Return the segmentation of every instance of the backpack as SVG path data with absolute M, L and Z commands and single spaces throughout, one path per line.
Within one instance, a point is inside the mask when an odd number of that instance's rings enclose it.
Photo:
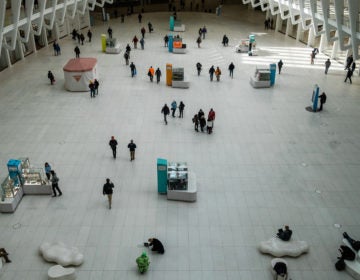
M 335 263 L 335 267 L 337 271 L 341 271 L 345 269 L 345 265 L 346 266 L 343 258 L 341 258 Z

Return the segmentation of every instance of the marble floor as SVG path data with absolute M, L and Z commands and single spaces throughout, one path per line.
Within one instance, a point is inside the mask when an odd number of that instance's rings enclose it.
M 11 158 L 29 157 L 32 165 L 42 167 L 47 160 L 59 176 L 63 196 L 56 198 L 49 196 L 25 196 L 14 214 L 0 214 L 0 245 L 9 251 L 12 263 L 4 265 L 1 280 L 45 280 L 50 263 L 44 262 L 37 251 L 43 241 L 61 241 L 79 248 L 85 255 L 85 263 L 77 269 L 78 279 L 94 280 L 133 279 L 271 280 L 270 256 L 260 254 L 257 249 L 259 242 L 274 236 L 277 229 L 288 223 L 294 231 L 293 239 L 307 241 L 310 245 L 309 253 L 298 258 L 288 258 L 290 275 L 292 280 L 341 280 L 352 279 L 344 272 L 336 272 L 334 266 L 344 230 L 360 240 L 359 190 L 360 176 L 360 78 L 354 76 L 352 85 L 344 82 L 344 67 L 333 60 L 328 76 L 324 74 L 325 55 L 319 53 L 314 65 L 310 65 L 310 48 L 283 35 L 263 30 L 264 13 L 237 6 L 224 6 L 222 17 L 203 13 L 179 13 L 188 31 L 182 34 L 189 51 L 186 55 L 169 54 L 163 44 L 163 37 L 168 31 L 168 13 L 144 13 L 144 25 L 151 21 L 156 32 L 146 35 L 145 50 L 136 49 L 131 52 L 131 60 L 137 65 L 138 75 L 132 79 L 123 58 L 123 52 L 119 55 L 103 54 L 100 49 L 100 34 L 107 32 L 108 24 L 99 22 L 93 29 L 93 42 L 81 46 L 81 57 L 97 57 L 100 80 L 99 96 L 91 99 L 88 93 L 75 93 L 65 91 L 62 67 L 73 56 L 74 42 L 70 37 L 61 39 L 62 56 L 54 56 L 51 45 L 0 73 L 0 154 L 1 178 L 7 174 L 6 162 Z M 198 200 L 194 203 L 170 201 L 157 193 L 156 160 L 158 156 L 173 161 L 186 161 L 198 178 Z M 276 62 L 281 58 L 284 63 L 283 72 L 276 76 L 276 85 L 268 89 L 253 89 L 248 82 L 256 67 Z M 150 270 L 144 275 L 138 275 L 135 259 L 144 249 L 141 244 L 154 235 L 164 243 L 166 255 L 150 254 Z M 124 47 L 135 34 L 140 35 L 141 26 L 134 15 L 122 24 L 117 20 L 110 22 L 114 34 Z M 168 88 L 164 83 L 166 62 L 185 69 L 185 75 L 192 85 L 186 90 Z M 201 107 L 207 113 L 211 107 L 217 112 L 213 135 L 193 131 L 192 117 Z M 255 34 L 260 55 L 251 57 L 234 52 L 234 45 L 251 32 Z M 184 119 L 170 117 L 168 125 L 164 125 L 160 111 L 164 103 L 170 104 L 173 100 L 185 102 Z M 322 113 L 310 113 L 304 109 L 311 104 L 312 89 L 316 82 L 327 95 L 327 102 Z M 107 177 L 115 183 L 112 210 L 108 208 L 101 189 Z M 163 74 L 161 84 L 150 83 L 146 74 L 150 65 L 161 68 Z M 220 66 L 223 73 L 220 82 L 209 82 L 208 71 L 211 65 Z M 196 44 L 197 30 L 205 24 L 209 32 L 199 49 Z M 113 134 L 118 141 L 118 158 L 114 161 L 108 143 Z M 137 145 L 136 160 L 131 163 L 127 146 L 131 138 Z M 48 69 L 55 74 L 56 84 L 51 87 L 47 78 Z M 227 68 L 231 61 L 235 64 L 234 79 L 229 78 Z M 202 76 L 197 77 L 195 65 L 199 60 L 203 66 Z M 224 33 L 230 38 L 229 47 L 222 47 L 221 40 Z

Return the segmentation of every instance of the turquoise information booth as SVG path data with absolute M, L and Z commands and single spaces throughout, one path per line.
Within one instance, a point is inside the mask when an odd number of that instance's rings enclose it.
M 173 16 L 170 16 L 169 25 L 170 31 L 174 31 L 174 27 L 175 21 Z
M 273 86 L 275 84 L 276 70 L 276 64 L 270 64 L 269 68 L 270 70 L 270 86 Z
M 165 159 L 158 158 L 157 161 L 157 169 L 158 187 L 158 193 L 162 194 L 166 194 L 167 192 L 167 160 Z
M 313 112 L 317 112 L 318 106 L 319 89 L 319 86 L 316 84 L 315 83 L 312 95 L 312 108 Z
M 173 36 L 174 35 L 170 34 L 168 36 L 169 39 L 168 44 L 168 48 L 169 52 L 173 52 Z

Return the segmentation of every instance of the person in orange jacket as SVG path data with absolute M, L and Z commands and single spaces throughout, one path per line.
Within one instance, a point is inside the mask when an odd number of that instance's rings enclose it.
M 155 73 L 155 70 L 154 69 L 151 65 L 148 71 L 148 76 L 150 77 L 150 81 L 153 82 L 153 78 Z
M 217 81 L 220 81 L 221 71 L 219 67 L 217 67 L 215 71 L 215 75 L 217 79 Z

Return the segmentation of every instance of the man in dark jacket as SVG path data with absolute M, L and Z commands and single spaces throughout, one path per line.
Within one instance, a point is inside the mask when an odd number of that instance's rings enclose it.
M 148 239 L 149 243 L 149 244 L 147 245 L 152 246 L 152 251 L 155 251 L 161 254 L 164 254 L 165 251 L 163 245 L 158 239 L 154 238 L 150 238 Z
M 131 77 L 134 77 L 136 72 L 136 67 L 132 61 L 130 65 L 131 73 Z
M 157 79 L 157 83 L 161 82 L 160 81 L 161 73 L 161 69 L 160 71 L 159 66 L 155 72 L 156 78 Z
M 76 58 L 79 58 L 80 56 L 80 50 L 78 46 L 77 45 L 74 49 L 75 55 L 76 53 Z
M 135 160 L 135 153 L 136 145 L 133 141 L 132 139 L 128 145 L 128 147 L 130 151 L 130 159 L 131 161 Z
M 215 72 L 215 69 L 213 65 L 212 65 L 210 69 L 209 70 L 210 77 L 210 81 L 213 81 L 213 77 Z
M 103 187 L 103 195 L 107 195 L 109 204 L 109 209 L 111 209 L 112 199 L 112 197 L 114 185 L 111 181 L 110 183 L 110 178 L 109 180 L 107 177 L 106 182 Z
M 348 67 L 346 78 L 344 81 L 345 83 L 349 78 L 350 84 L 352 84 L 352 82 L 351 78 L 353 73 L 351 69 L 349 68 Z
M 327 103 L 326 102 L 327 97 L 324 91 L 318 98 L 320 99 L 320 106 L 319 111 L 322 111 L 323 109 L 323 104 Z
M 113 137 L 115 136 L 111 136 L 111 141 L 110 139 L 109 144 L 111 148 L 113 153 L 113 157 L 116 158 L 116 149 L 118 144 L 115 138 Z
M 112 32 L 113 32 L 110 26 L 107 31 L 110 39 L 112 38 Z
M 233 72 L 235 67 L 233 63 L 231 61 L 231 63 L 228 68 L 230 73 L 230 77 L 233 78 Z
M 277 234 L 278 238 L 284 241 L 289 241 L 291 237 L 292 233 L 292 230 L 290 230 L 288 225 L 285 225 L 285 229 L 283 230 L 284 229 L 279 229 Z
M 166 116 L 170 114 L 170 111 L 168 106 L 166 105 L 168 104 L 165 104 L 162 109 L 161 112 L 164 116 L 164 121 L 167 126 L 167 121 Z
M 281 73 L 281 71 L 283 64 L 282 60 L 280 59 L 278 63 L 278 69 L 280 75 Z

